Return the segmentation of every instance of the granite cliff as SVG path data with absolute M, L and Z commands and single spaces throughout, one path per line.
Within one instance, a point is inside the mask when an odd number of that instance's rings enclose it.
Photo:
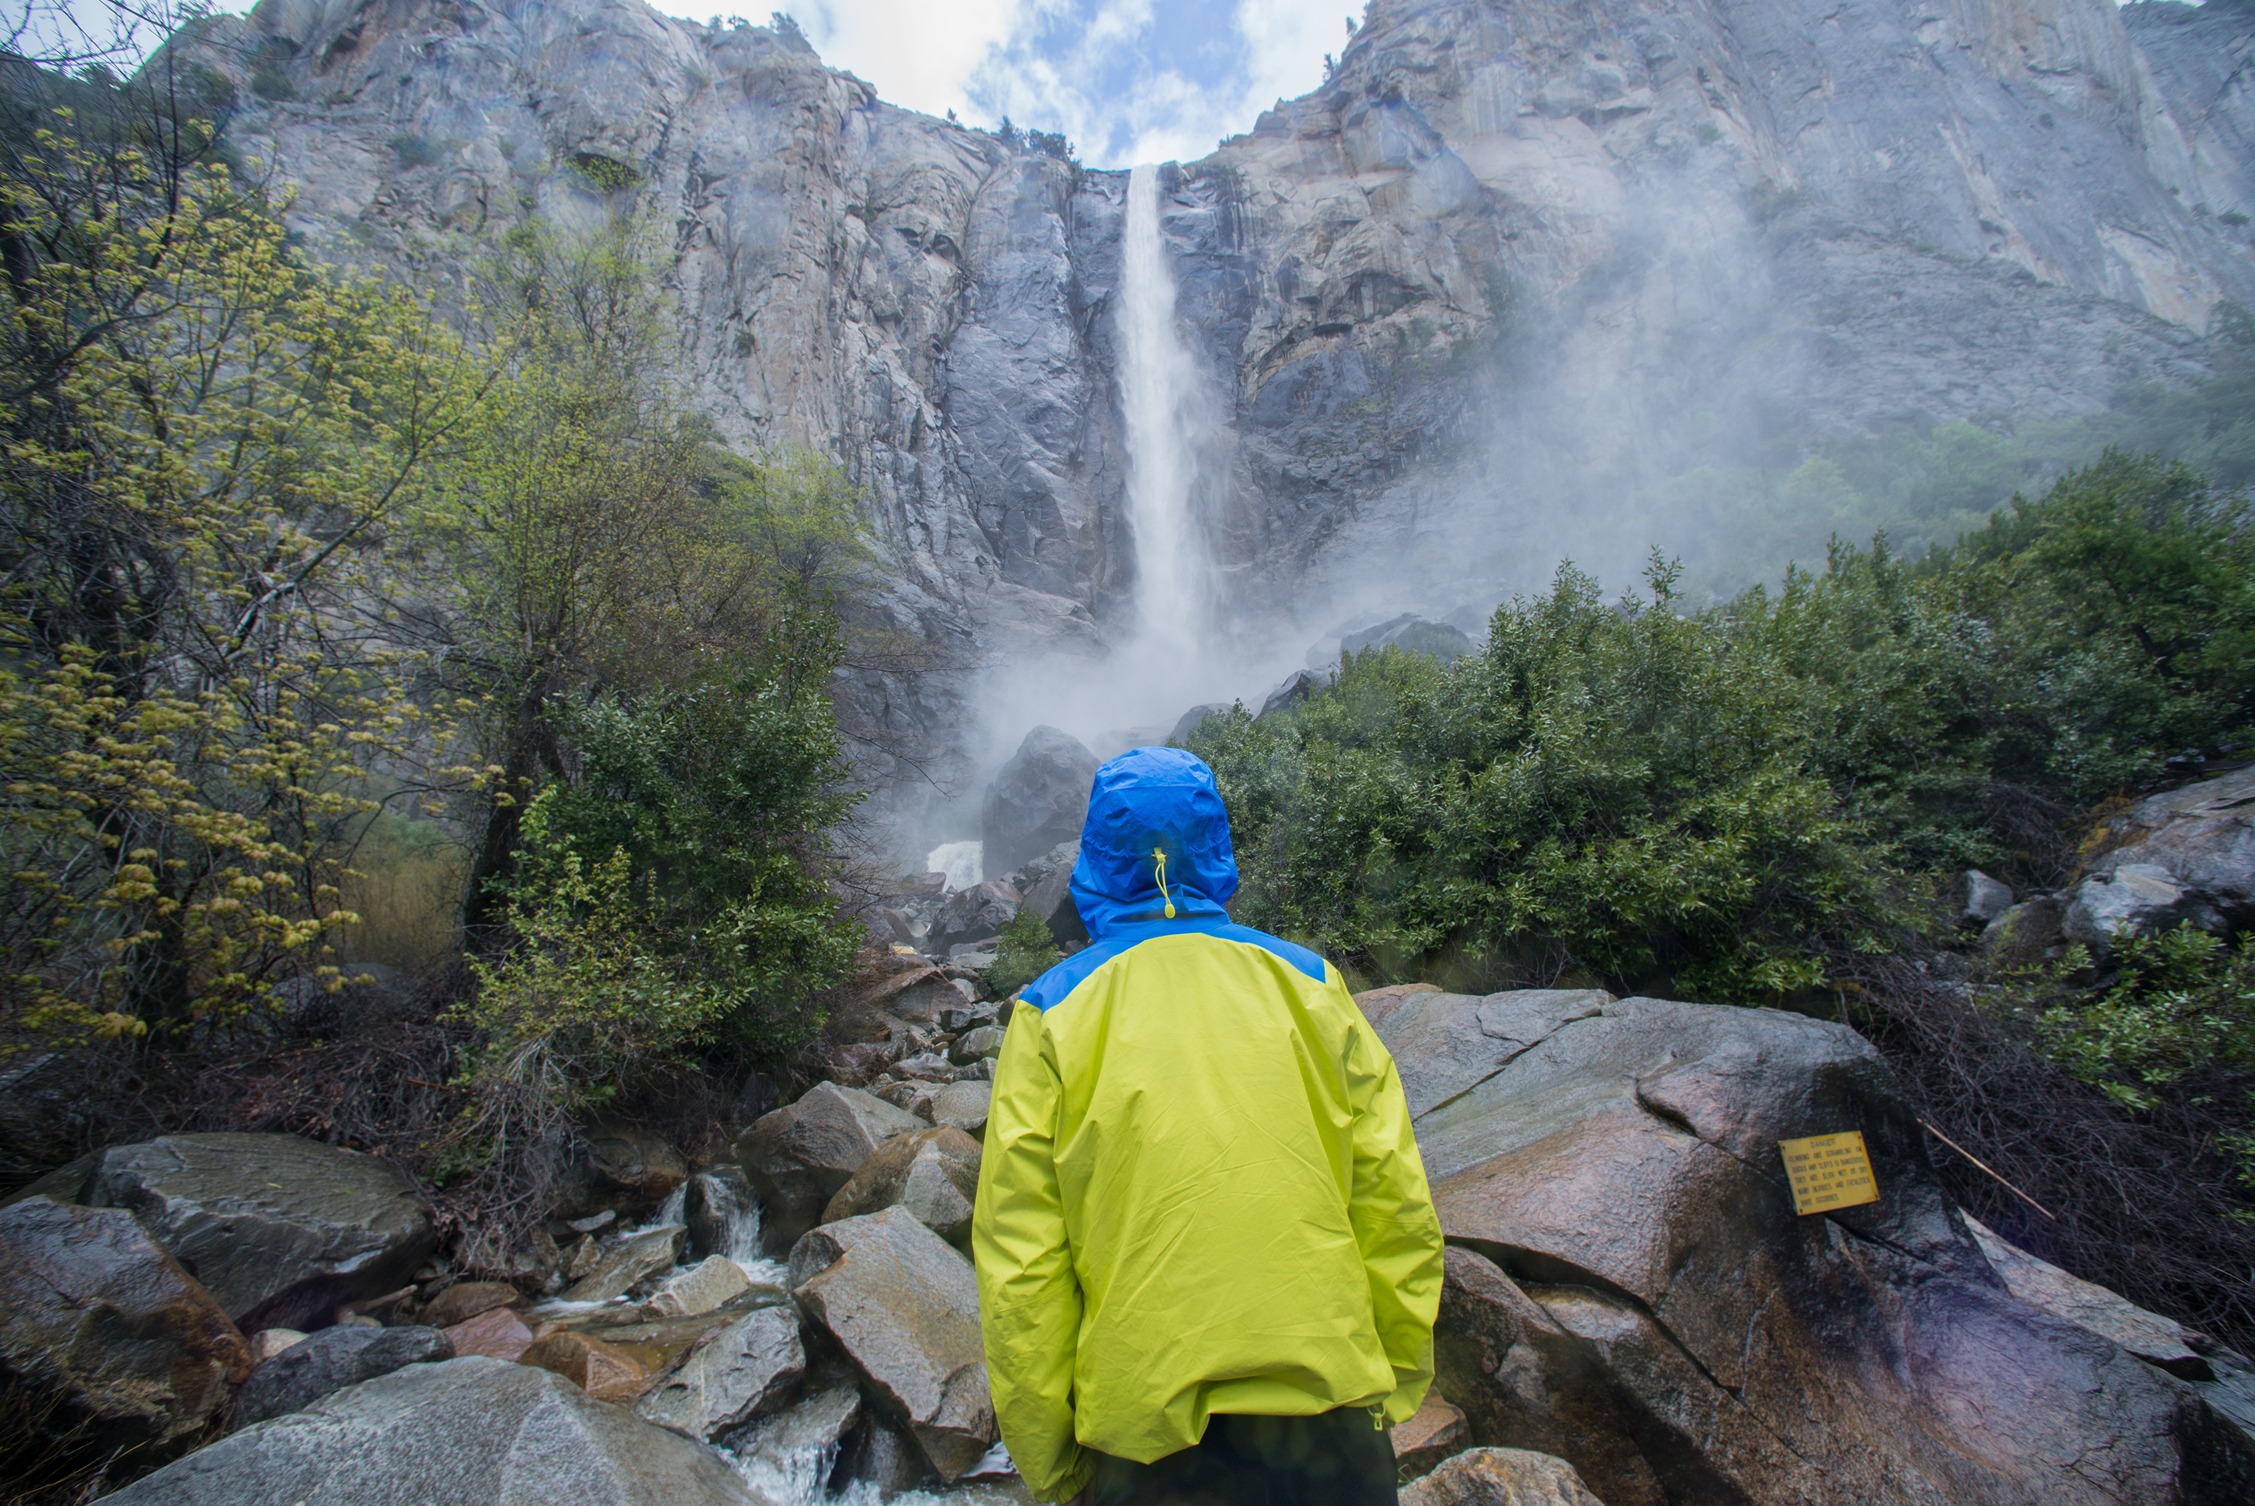
M 1737 447 L 1963 417 L 2009 424 L 2093 412 L 2126 383 L 2197 379 L 2217 304 L 2255 298 L 2248 93 L 2238 77 L 2255 11 L 2092 0 L 1378 0 L 1322 90 L 1278 105 L 1202 161 L 1163 168 L 1161 228 L 1203 385 L 1196 508 L 1238 614 L 1306 631 L 1361 605 L 1476 606 L 1546 575 L 1561 548 L 1638 555 L 1658 524 L 1637 512 L 1641 484 Z M 531 214 L 569 225 L 641 206 L 678 300 L 681 368 L 727 439 L 826 450 L 860 481 L 892 563 L 882 614 L 958 670 L 1035 650 L 1095 651 L 1120 628 L 1136 582 L 1113 318 L 1128 179 L 884 103 L 872 85 L 826 66 L 792 30 L 679 22 L 635 0 L 272 0 L 202 30 L 195 50 L 238 84 L 233 140 L 295 188 L 292 224 L 327 255 L 384 260 L 443 290 L 469 247 Z M 866 678 L 856 703 L 902 739 L 962 753 L 966 675 Z

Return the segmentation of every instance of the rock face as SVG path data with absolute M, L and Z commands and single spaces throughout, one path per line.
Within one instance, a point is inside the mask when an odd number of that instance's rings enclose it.
M 592 1399 L 569 1381 L 543 1370 L 482 1357 L 408 1368 L 335 1394 L 311 1407 L 244 1429 L 105 1498 L 124 1506 L 398 1506 L 404 1502 L 447 1502 L 459 1506 L 553 1506 L 566 1501 L 602 1501 L 621 1506 L 765 1506 L 715 1453 L 618 1408 Z
M 1379 1032 L 1398 1056 L 1450 1252 L 1438 1338 L 1440 1383 L 1481 1441 L 1537 1450 L 1569 1460 L 1607 1506 L 1713 1499 L 1769 1503 L 2054 1503 L 2232 1499 L 2255 1474 L 2255 1452 L 2185 1385 L 2097 1335 L 2065 1324 L 2013 1296 L 1944 1198 L 1926 1158 L 1919 1124 L 1875 1052 L 1849 1030 L 1791 1014 L 1598 995 L 1397 993 L 1381 1001 Z M 1793 1213 L 1777 1141 L 1853 1129 L 1864 1135 L 1881 1193 L 1879 1202 L 1804 1218 Z
M 2119 937 L 2146 936 L 2186 923 L 2221 934 L 2255 921 L 2255 766 L 2151 797 L 2132 808 L 2120 821 L 2118 835 L 2126 838 L 2096 862 L 2073 893 L 2062 922 L 2065 935 L 2105 953 Z
M 826 1224 L 899 1206 L 953 1245 L 967 1246 L 981 1160 L 981 1145 L 961 1129 L 944 1126 L 901 1135 L 872 1155 L 826 1206 L 823 1217 Z
M 787 1306 L 763 1308 L 706 1335 L 692 1348 L 681 1364 L 644 1395 L 636 1409 L 644 1418 L 692 1438 L 709 1441 L 771 1410 L 788 1397 L 804 1373 L 806 1360 L 795 1311 Z
M 168 1442 L 201 1426 L 252 1371 L 246 1341 L 215 1300 L 124 1210 L 82 1208 L 36 1194 L 0 1207 L 0 1384 L 28 1392 L 30 1401 L 58 1403 L 64 1427 L 84 1427 L 110 1446 Z
M 428 1213 L 407 1178 L 380 1160 L 287 1135 L 214 1133 L 169 1136 L 103 1151 L 69 1169 L 76 1186 L 58 1194 L 93 1207 L 127 1208 L 204 1285 L 242 1329 L 323 1327 L 340 1304 L 398 1289 L 437 1243 Z
M 739 1140 L 735 1150 L 746 1176 L 763 1204 L 762 1242 L 772 1256 L 788 1254 L 800 1235 L 815 1224 L 826 1204 L 877 1149 L 890 1138 L 925 1127 L 916 1117 L 859 1090 L 822 1082 L 791 1105 L 760 1118 Z
M 1196 444 L 1211 548 L 1247 615 L 1378 589 L 1394 601 L 1538 586 L 1567 542 L 1552 525 L 1641 475 L 1552 456 L 1621 453 L 1677 474 L 1716 458 L 1694 435 L 1767 436 L 1783 414 L 1812 435 L 2007 413 L 2024 421 L 2093 411 L 2126 382 L 2195 377 L 2216 302 L 2255 295 L 2242 220 L 2251 201 L 2247 11 L 2089 0 L 1878 0 L 1845 26 L 1815 0 L 1654 0 L 1563 9 L 1531 0 L 1378 0 L 1318 91 L 1280 105 L 1201 161 L 1161 172 L 1160 226 L 1212 431 Z M 196 59 L 236 83 L 235 145 L 295 190 L 291 228 L 341 261 L 386 260 L 424 287 L 458 286 L 465 242 L 496 238 L 529 213 L 576 227 L 634 203 L 664 206 L 683 373 L 727 442 L 825 448 L 866 492 L 891 581 L 873 615 L 957 661 L 1094 647 L 1128 612 L 1136 574 L 1120 413 L 1116 303 L 1127 179 L 884 104 L 870 84 L 826 67 L 793 32 L 672 20 L 635 1 L 514 7 L 473 0 L 269 0 L 206 28 Z M 859 676 L 848 710 L 917 740 L 963 777 L 961 679 Z M 1603 545 L 1637 557 L 1652 540 L 1643 520 L 1615 518 Z M 990 874 L 1024 860 L 989 850 Z
M 813 1321 L 820 1324 L 895 1419 L 905 1424 L 933 1468 L 948 1482 L 971 1470 L 997 1438 L 979 1325 L 976 1279 L 970 1262 L 906 1212 L 898 1208 L 813 1229 L 793 1249 L 790 1265 L 794 1295 Z
M 982 809 L 982 860 L 988 877 L 1005 875 L 1062 844 L 1078 841 L 1098 759 L 1073 736 L 1043 725 L 1029 732 L 1014 755 L 1003 766 L 987 790 Z
M 237 1397 L 233 1420 L 239 1427 L 301 1409 L 336 1391 L 390 1373 L 410 1364 L 453 1359 L 452 1345 L 440 1330 L 430 1327 L 384 1328 L 340 1325 L 309 1336 L 258 1367 Z

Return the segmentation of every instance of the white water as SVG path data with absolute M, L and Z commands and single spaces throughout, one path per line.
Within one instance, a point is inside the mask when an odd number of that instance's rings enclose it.
M 1213 606 L 1212 557 L 1192 506 L 1197 473 L 1194 403 L 1198 386 L 1196 366 L 1177 325 L 1175 286 L 1160 229 L 1157 171 L 1147 164 L 1131 170 L 1126 209 L 1120 318 L 1123 414 L 1128 455 L 1127 509 L 1135 540 L 1140 647 L 1176 656 L 1187 667 L 1205 647 Z
M 943 873 L 947 892 L 953 892 L 976 885 L 982 880 L 983 843 L 977 839 L 944 843 L 931 850 L 926 859 L 926 871 Z

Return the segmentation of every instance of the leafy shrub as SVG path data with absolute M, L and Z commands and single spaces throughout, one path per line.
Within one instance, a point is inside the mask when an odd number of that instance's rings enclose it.
M 2146 1112 L 2158 1107 L 2163 1096 L 2197 1084 L 2214 1091 L 2217 1079 L 2236 1080 L 2226 1108 L 2241 1124 L 2233 1139 L 2248 1185 L 2255 1188 L 2255 1135 L 2251 1135 L 2248 1089 L 2255 1077 L 2255 945 L 2232 945 L 2188 926 L 2155 936 L 2127 939 L 2118 947 L 2112 984 L 2094 997 L 2078 994 L 2071 983 L 2090 963 L 2077 948 L 2046 978 L 2051 1001 L 2041 1014 L 2041 1033 L 2050 1055 L 2079 1078 L 2098 1087 L 2125 1108 Z
M 996 961 L 980 976 L 990 993 L 1005 997 L 1012 996 L 1061 960 L 1062 954 L 1043 921 L 1029 910 L 1021 910 L 1002 928 Z

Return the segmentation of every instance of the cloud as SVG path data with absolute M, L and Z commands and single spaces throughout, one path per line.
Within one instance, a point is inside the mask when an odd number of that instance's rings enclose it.
M 1262 108 L 1320 84 L 1324 54 L 1340 50 L 1353 0 L 888 0 L 800 0 L 793 12 L 826 60 L 866 78 L 890 101 L 934 114 L 953 108 L 967 121 L 992 127 L 1006 117 L 1021 127 L 1064 131 L 1092 167 L 1203 156 L 1224 136 L 1249 129 Z

